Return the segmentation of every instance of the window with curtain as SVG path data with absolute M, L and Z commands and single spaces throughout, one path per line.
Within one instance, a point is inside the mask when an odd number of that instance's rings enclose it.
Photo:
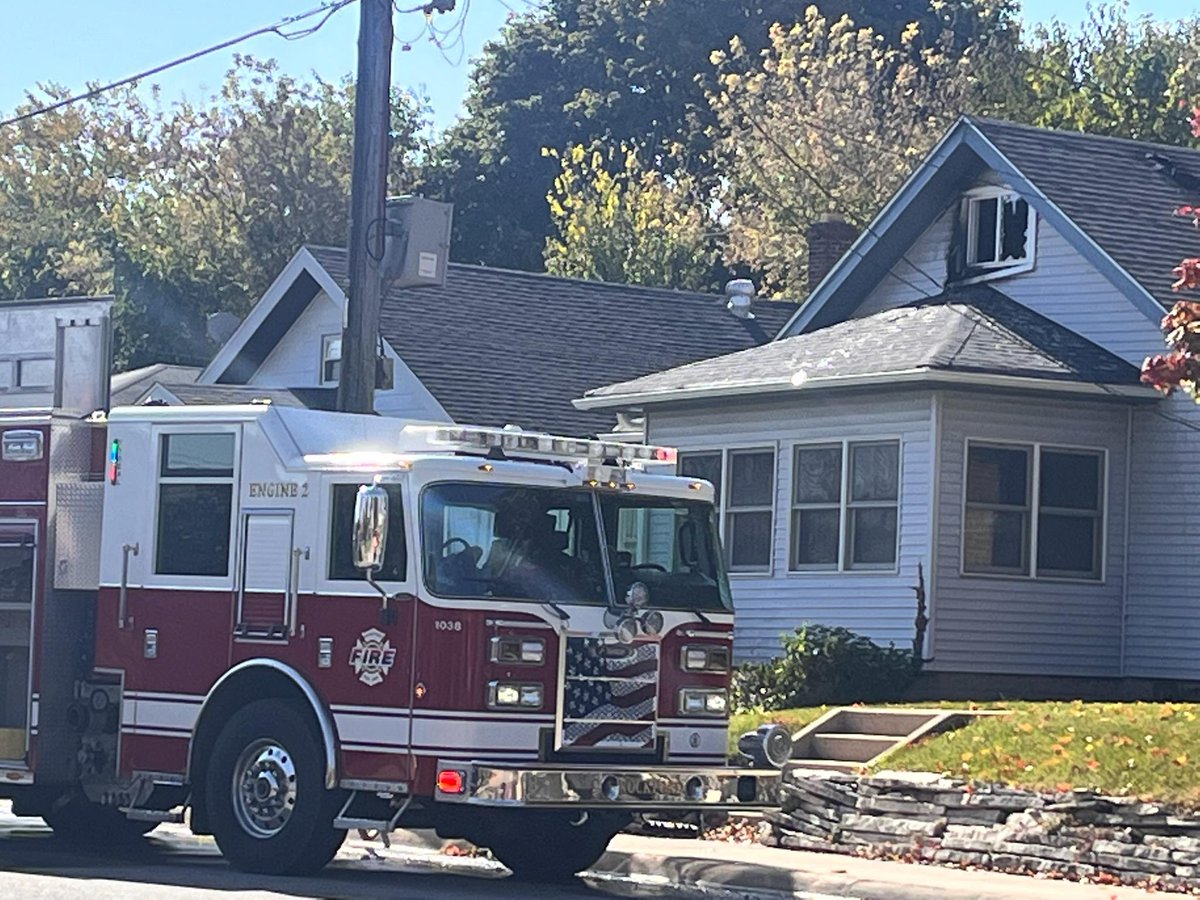
M 870 441 L 797 446 L 794 450 L 791 537 L 791 568 L 796 571 L 895 568 L 898 536 L 899 441 Z
M 678 471 L 680 475 L 707 480 L 714 485 L 717 511 L 721 515 L 723 543 L 730 572 L 761 572 L 770 570 L 773 538 L 775 451 L 770 448 L 746 449 L 690 451 L 679 453 Z

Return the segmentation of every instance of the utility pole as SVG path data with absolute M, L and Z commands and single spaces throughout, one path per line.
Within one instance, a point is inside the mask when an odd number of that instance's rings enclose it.
M 383 284 L 380 266 L 384 250 L 386 185 L 390 135 L 390 68 L 393 39 L 392 8 L 391 0 L 359 0 L 360 18 L 354 128 L 349 257 L 349 285 L 337 401 L 338 410 L 363 413 L 373 413 L 380 311 Z

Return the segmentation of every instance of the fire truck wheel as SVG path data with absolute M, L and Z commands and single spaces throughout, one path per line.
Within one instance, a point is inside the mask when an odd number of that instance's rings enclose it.
M 114 847 L 135 842 L 155 828 L 159 823 L 129 820 L 119 809 L 98 805 L 77 794 L 43 814 L 43 818 L 57 836 L 75 843 L 92 846 Z
M 567 882 L 596 863 L 604 853 L 613 836 L 626 824 L 624 819 L 619 820 L 601 815 L 594 815 L 577 824 L 573 822 L 580 814 L 573 813 L 565 815 L 540 815 L 534 818 L 497 822 L 487 843 L 494 856 L 520 880 L 540 882 Z
M 346 834 L 332 826 L 338 807 L 337 794 L 324 788 L 324 762 L 319 746 L 301 711 L 284 702 L 267 699 L 248 704 L 230 718 L 216 740 L 210 760 L 205 788 L 213 834 L 221 851 L 235 868 L 262 874 L 309 874 L 322 868 L 334 857 Z

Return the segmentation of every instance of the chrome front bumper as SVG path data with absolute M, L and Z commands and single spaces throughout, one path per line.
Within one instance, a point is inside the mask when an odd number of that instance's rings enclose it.
M 649 767 L 604 766 L 494 765 L 484 762 L 439 761 L 439 771 L 452 770 L 462 773 L 463 791 L 451 794 L 438 788 L 435 796 L 438 801 L 500 807 L 577 807 L 623 809 L 751 809 L 777 806 L 780 772 L 771 770 L 712 767 L 665 766 Z

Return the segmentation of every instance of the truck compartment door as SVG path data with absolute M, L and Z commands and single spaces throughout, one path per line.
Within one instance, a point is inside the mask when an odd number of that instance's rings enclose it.
M 286 641 L 293 629 L 296 597 L 295 582 L 297 561 L 293 552 L 293 511 L 250 511 L 242 516 L 240 562 L 235 635 L 244 638 L 272 638 Z
M 24 760 L 28 741 L 30 694 L 30 655 L 33 602 L 38 551 L 36 522 L 0 519 L 0 761 Z

